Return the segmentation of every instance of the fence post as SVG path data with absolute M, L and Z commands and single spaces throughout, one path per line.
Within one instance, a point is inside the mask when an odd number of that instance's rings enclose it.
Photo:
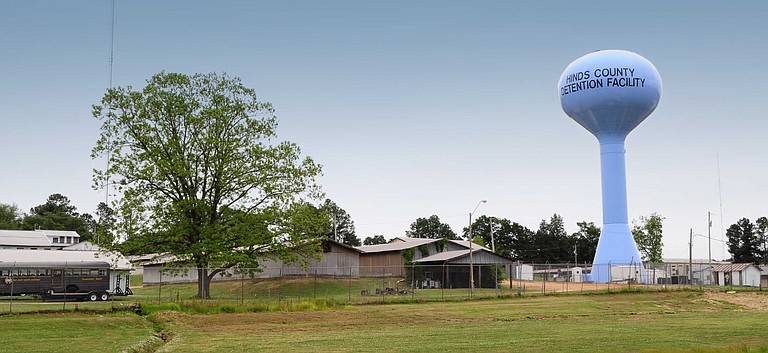
M 244 305 L 244 273 L 241 273 L 241 305 Z
M 412 299 L 414 299 L 415 295 L 415 288 L 416 290 L 415 281 L 415 264 L 412 263 L 411 266 L 412 266 L 411 270 L 412 278 L 412 282 L 411 291 Z
M 283 267 L 282 264 L 279 273 L 280 277 L 279 280 L 279 284 L 277 296 L 278 300 L 278 306 L 280 306 L 282 302 L 282 290 L 284 275 L 283 271 Z
M 441 282 L 441 300 L 444 301 L 444 291 L 445 285 L 447 281 L 446 265 L 444 261 L 443 266 L 442 276 L 443 280 Z
M 12 314 L 12 309 L 14 290 L 14 284 L 13 275 L 15 271 L 16 262 L 14 260 L 14 264 L 13 266 L 10 275 L 9 273 L 9 278 L 11 278 L 11 293 L 9 307 L 9 313 Z
M 385 269 L 386 268 L 382 267 L 382 272 L 381 276 L 382 280 L 382 286 L 380 291 L 381 293 L 381 299 L 383 303 L 384 301 L 384 297 L 385 281 L 384 277 L 385 275 Z
M 162 274 L 163 272 L 161 268 L 159 271 L 159 277 L 158 296 L 158 305 L 161 301 L 161 297 L 162 281 Z M 198 277 L 198 281 L 200 280 Z
M 352 283 L 352 268 L 350 265 L 349 272 L 349 278 L 348 297 L 348 302 L 351 303 L 351 299 Z
M 65 260 L 65 264 L 64 269 L 62 273 L 62 282 L 64 290 L 64 295 L 63 310 L 66 310 L 67 293 L 66 286 L 66 280 L 67 264 L 68 264 Z
M 495 285 L 496 296 L 497 298 L 499 297 L 498 276 L 498 264 L 494 264 L 495 274 L 495 279 L 494 277 Z

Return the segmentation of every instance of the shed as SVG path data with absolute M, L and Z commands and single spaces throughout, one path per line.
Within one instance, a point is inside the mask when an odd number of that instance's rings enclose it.
M 402 277 L 407 275 L 405 252 L 409 252 L 412 256 L 411 261 L 416 261 L 440 253 L 463 250 L 467 251 L 470 245 L 468 241 L 460 240 L 430 239 L 426 238 L 394 237 L 389 243 L 369 246 L 361 246 L 356 248 L 362 251 L 360 255 L 360 277 Z M 490 249 L 473 243 L 472 245 L 473 249 L 483 249 L 490 252 Z
M 415 280 L 421 287 L 434 288 L 468 288 L 470 284 L 470 261 L 473 268 L 474 283 L 477 288 L 494 288 L 499 279 L 503 277 L 508 266 L 513 264 L 512 260 L 494 253 L 488 249 L 483 247 L 473 248 L 471 260 L 469 248 L 442 252 L 413 261 L 419 266 L 414 269 Z
M 732 264 L 723 264 L 714 266 L 713 271 L 715 275 L 716 285 L 723 286 L 752 286 L 756 287 L 760 286 L 761 276 L 760 269 L 755 265 L 751 263 L 736 263 Z

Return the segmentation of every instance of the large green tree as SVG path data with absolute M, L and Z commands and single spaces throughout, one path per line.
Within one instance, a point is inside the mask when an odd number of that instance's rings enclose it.
M 451 239 L 458 239 L 456 234 L 447 223 L 442 223 L 437 215 L 433 215 L 428 218 L 417 218 L 417 220 L 410 225 L 410 229 L 406 231 L 406 236 L 416 238 L 421 238 L 440 239 L 444 238 Z
M 30 213 L 23 218 L 22 229 L 32 230 L 39 229 L 76 231 L 80 236 L 80 241 L 92 240 L 93 230 L 93 218 L 89 213 L 81 214 L 77 212 L 77 208 L 72 204 L 68 197 L 57 193 L 49 196 L 45 203 L 34 207 L 30 209 Z
M 351 219 L 350 215 L 343 209 L 330 199 L 326 199 L 322 205 L 321 210 L 328 215 L 330 221 L 332 226 L 330 230 L 324 235 L 327 238 L 352 246 L 360 246 L 361 242 L 355 233 L 354 223 Z
M 534 243 L 535 247 L 538 252 L 535 262 L 563 263 L 567 263 L 573 260 L 573 238 L 570 237 L 565 230 L 563 220 L 561 216 L 557 214 L 553 214 L 549 221 L 542 220 L 535 234 Z
M 601 231 L 600 227 L 596 226 L 593 222 L 582 221 L 577 223 L 579 230 L 571 235 L 575 244 L 576 253 L 574 255 L 574 259 L 580 263 L 586 262 L 590 262 L 594 259 Z
M 768 264 L 768 217 L 760 217 L 755 221 L 756 227 L 756 231 L 758 238 L 758 256 L 760 263 Z
M 637 245 L 643 261 L 647 261 L 653 263 L 658 263 L 662 262 L 662 251 L 663 245 L 662 240 L 663 234 L 663 221 L 665 218 L 655 212 L 648 216 L 640 216 L 639 222 L 633 221 L 633 226 L 631 233 Z
M 21 229 L 22 225 L 22 220 L 21 213 L 18 207 L 14 204 L 8 204 L 0 203 L 0 230 L 12 230 Z
M 363 245 L 373 245 L 386 244 L 387 242 L 383 235 L 375 235 L 372 237 L 366 237 L 363 242 Z
M 755 226 L 748 218 L 742 218 L 726 230 L 727 243 L 729 252 L 732 256 L 732 261 L 736 263 L 760 263 L 760 240 L 756 231 Z
M 117 221 L 115 211 L 104 202 L 100 202 L 97 206 L 96 215 L 98 217 L 95 221 L 95 225 L 94 238 L 98 244 L 107 246 L 111 245 L 116 241 L 115 236 L 115 226 Z
M 516 252 L 517 238 L 516 239 L 515 225 L 520 226 L 505 218 L 499 218 L 481 215 L 473 222 L 472 226 L 473 238 L 481 237 L 483 243 L 493 249 L 495 244 L 496 253 L 509 258 L 514 258 Z M 468 231 L 467 226 L 463 231 L 465 238 Z
M 294 143 L 276 140 L 277 119 L 271 104 L 259 101 L 254 90 L 244 86 L 238 78 L 213 73 L 189 75 L 163 72 L 150 78 L 144 88 L 119 87 L 108 90 L 100 104 L 93 107 L 93 116 L 101 121 L 101 135 L 92 153 L 94 158 L 105 157 L 109 159 L 108 169 L 95 171 L 94 180 L 97 187 L 110 180 L 121 197 L 116 200 L 117 227 L 128 236 L 139 240 L 146 252 L 163 252 L 175 255 L 174 265 L 196 267 L 198 272 L 198 298 L 210 298 L 209 284 L 212 278 L 229 268 L 258 268 L 260 258 L 271 257 L 292 261 L 298 258 L 297 254 L 316 255 L 319 250 L 319 236 L 327 230 L 314 209 L 301 200 L 319 199 L 320 195 L 315 179 L 321 172 L 321 167 L 308 157 L 301 157 L 300 148 Z

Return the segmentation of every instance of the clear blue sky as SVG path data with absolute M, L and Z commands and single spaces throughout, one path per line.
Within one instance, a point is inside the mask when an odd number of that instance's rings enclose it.
M 768 216 L 768 93 L 768 5 L 761 2 L 737 3 L 678 1 L 621 2 L 525 1 L 389 1 L 383 2 L 339 1 L 116 1 L 113 85 L 141 87 L 156 72 L 225 72 L 237 76 L 275 106 L 281 123 L 277 135 L 300 145 L 305 153 L 324 165 L 323 190 L 353 217 L 359 238 L 373 235 L 400 236 L 416 218 L 437 215 L 459 233 L 479 199 L 489 200 L 476 213 L 508 218 L 533 229 L 554 213 L 562 214 L 570 233 L 582 219 L 601 224 L 598 141 L 561 112 L 556 83 L 563 69 L 576 58 L 598 49 L 627 49 L 651 59 L 660 71 L 665 88 L 659 108 L 627 139 L 629 219 L 658 212 L 664 216 L 664 256 L 687 257 L 688 232 L 707 234 L 706 211 L 715 212 L 712 233 L 722 240 L 717 157 L 719 153 L 723 222 L 726 228 L 740 218 Z M 0 203 L 15 203 L 25 212 L 53 193 L 65 193 L 82 212 L 93 212 L 105 193 L 91 189 L 91 169 L 104 163 L 89 157 L 100 127 L 89 111 L 108 87 L 111 1 L 5 1 L 0 8 Z M 706 239 L 694 239 L 694 257 L 706 258 Z M 713 241 L 714 258 L 728 257 L 719 241 Z

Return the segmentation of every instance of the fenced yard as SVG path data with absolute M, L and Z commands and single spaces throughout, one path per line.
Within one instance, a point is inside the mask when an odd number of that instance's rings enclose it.
M 219 276 L 211 284 L 211 305 L 223 304 L 233 306 L 266 305 L 289 307 L 297 303 L 321 300 L 339 305 L 377 303 L 453 301 L 460 300 L 501 297 L 525 297 L 567 292 L 574 293 L 586 293 L 598 291 L 624 291 L 636 289 L 651 291 L 665 291 L 696 288 L 701 289 L 726 290 L 739 287 L 719 287 L 703 285 L 703 281 L 672 281 L 663 276 L 673 272 L 669 269 L 657 268 L 655 277 L 657 285 L 633 278 L 631 274 L 640 272 L 629 266 L 623 266 L 613 270 L 616 281 L 612 283 L 594 283 L 585 281 L 584 270 L 587 266 L 559 265 L 527 265 L 519 264 L 513 268 L 499 265 L 474 266 L 475 288 L 470 290 L 469 273 L 466 266 L 444 266 L 435 269 L 413 266 L 404 268 L 398 276 L 392 276 L 391 267 L 365 271 L 369 273 L 381 273 L 375 277 L 343 276 L 327 276 L 325 271 L 309 268 L 302 274 L 293 273 L 275 277 L 258 277 L 261 272 L 281 273 L 281 271 L 265 271 L 249 274 L 242 272 Z M 105 302 L 82 302 L 58 300 L 44 301 L 30 296 L 22 297 L 0 297 L 0 314 L 39 311 L 95 310 L 128 309 L 137 304 L 196 303 L 197 285 L 193 278 L 181 277 L 170 272 L 161 272 L 153 277 L 154 284 L 146 284 L 143 276 L 133 276 L 131 280 L 134 295 L 127 297 L 115 297 Z

